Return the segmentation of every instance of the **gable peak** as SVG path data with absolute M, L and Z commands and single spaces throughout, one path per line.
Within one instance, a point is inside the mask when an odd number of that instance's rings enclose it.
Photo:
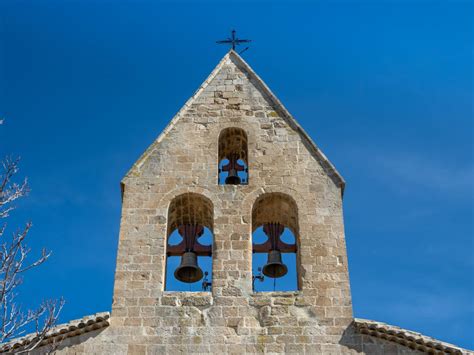
M 147 149 L 126 174 L 122 182 L 129 177 L 137 176 L 144 163 L 154 150 L 173 128 L 179 120 L 222 69 L 226 65 L 230 64 L 230 61 L 241 70 L 247 73 L 248 77 L 252 82 L 270 101 L 286 121 L 290 127 L 296 131 L 302 138 L 307 148 L 310 152 L 321 165 L 328 175 L 341 190 L 342 196 L 346 182 L 333 165 L 299 124 L 286 108 L 265 83 L 255 72 L 251 67 L 236 51 L 231 48 L 222 58 L 206 79 L 195 92 L 187 101 L 153 143 Z

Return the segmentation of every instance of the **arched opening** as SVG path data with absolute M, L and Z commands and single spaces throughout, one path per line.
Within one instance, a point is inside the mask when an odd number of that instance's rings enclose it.
M 236 185 L 248 184 L 248 160 L 247 135 L 244 130 L 234 127 L 223 129 L 219 136 L 218 151 L 219 167 L 218 176 L 218 183 L 221 185 L 227 184 Z
M 212 284 L 212 255 L 213 233 L 213 206 L 211 201 L 204 196 L 194 193 L 186 193 L 173 198 L 168 210 L 168 218 L 166 260 L 166 268 L 165 291 L 210 291 Z
M 267 193 L 258 198 L 254 204 L 252 211 L 252 248 L 253 252 L 252 263 L 252 285 L 254 292 L 271 291 L 291 291 L 299 289 L 298 261 L 298 211 L 296 203 L 290 196 L 280 193 Z

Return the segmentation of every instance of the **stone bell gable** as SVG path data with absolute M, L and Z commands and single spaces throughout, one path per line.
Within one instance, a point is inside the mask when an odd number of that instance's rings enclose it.
M 31 354 L 46 354 L 53 348 L 60 354 L 209 354 L 276 353 L 301 354 L 462 354 L 468 351 L 410 331 L 378 322 L 353 318 L 344 230 L 342 197 L 345 184 L 339 173 L 264 83 L 238 54 L 231 50 L 140 158 L 122 180 L 122 210 L 112 309 L 111 314 L 101 313 L 56 327 Z M 263 272 L 266 277 L 278 278 L 288 271 L 280 258 L 282 253 L 294 255 L 296 286 L 292 291 L 255 292 L 254 281 L 262 275 L 255 275 L 254 254 L 269 254 Z M 202 291 L 192 292 L 171 290 L 171 282 L 166 278 L 173 277 L 184 282 L 203 282 Z M 13 353 L 34 341 L 34 336 L 27 336 L 0 346 L 0 353 Z M 212 267 L 205 279 L 198 265 L 199 258 L 211 258 Z M 283 241 L 280 237 L 285 228 L 293 235 L 294 242 Z M 255 236 L 262 229 L 269 239 L 263 243 L 257 243 Z M 182 258 L 178 268 L 169 262 L 172 257 Z M 180 243 L 171 243 L 175 232 L 182 236 Z M 205 233 L 211 240 L 208 245 L 199 241 Z
M 226 336 L 251 349 L 267 348 L 265 344 L 280 335 L 310 337 L 320 334 L 337 343 L 337 338 L 352 321 L 352 314 L 342 216 L 342 192 L 344 181 L 337 171 L 256 74 L 235 52 L 230 51 L 195 94 L 178 113 L 168 126 L 131 169 L 123 180 L 123 205 L 112 318 L 126 326 L 156 326 L 157 332 L 172 332 L 185 314 L 188 324 L 183 334 L 200 334 L 199 342 L 225 343 Z M 192 221 L 186 212 L 210 209 L 200 221 L 213 232 L 212 293 L 167 292 L 165 288 L 166 250 L 168 234 L 180 218 L 184 221 Z M 265 222 L 278 222 L 293 229 L 298 247 L 297 265 L 298 291 L 276 295 L 252 292 L 252 231 Z M 248 167 L 248 183 L 244 185 L 218 185 L 219 138 L 227 129 L 239 129 L 244 132 Z M 193 339 L 181 334 L 173 341 L 185 344 Z M 271 349 L 283 351 L 286 345 L 282 342 L 269 345 Z M 176 211 L 169 211 L 175 200 L 182 199 Z M 257 210 L 256 201 L 265 206 Z

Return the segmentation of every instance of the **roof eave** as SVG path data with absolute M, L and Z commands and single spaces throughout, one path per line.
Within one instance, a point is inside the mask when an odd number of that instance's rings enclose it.
M 36 349 L 54 342 L 68 338 L 81 335 L 93 331 L 106 328 L 109 324 L 110 312 L 101 312 L 75 320 L 69 322 L 64 324 L 58 325 L 51 329 L 36 347 Z M 37 342 L 36 334 L 32 333 L 12 340 L 0 346 L 0 353 L 8 353 L 17 352 L 21 350 L 27 350 L 27 347 L 33 342 Z
M 366 319 L 354 318 L 354 325 L 358 332 L 378 338 L 397 343 L 404 346 L 424 352 L 431 353 L 462 354 L 474 354 L 474 353 L 449 343 L 444 342 L 425 335 L 381 322 Z

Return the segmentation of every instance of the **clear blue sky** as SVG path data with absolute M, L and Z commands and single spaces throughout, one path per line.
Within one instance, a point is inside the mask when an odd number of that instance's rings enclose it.
M 197 3 L 148 1 L 22 1 L 5 0 L 0 3 L 0 113 L 7 121 L 0 131 L 0 155 L 13 154 L 22 156 L 22 174 L 30 179 L 32 191 L 11 220 L 10 230 L 29 219 L 33 221 L 30 244 L 36 251 L 42 245 L 54 250 L 49 262 L 29 276 L 21 289 L 24 305 L 35 305 L 41 298 L 65 296 L 67 302 L 61 321 L 110 309 L 120 214 L 120 179 L 215 66 L 228 49 L 214 44 L 235 27 L 240 35 L 255 40 L 244 57 L 292 113 L 348 181 L 344 201 L 347 244 L 355 316 L 383 321 L 408 328 L 466 347 L 474 348 L 473 221 L 473 4 L 469 1 L 399 1 L 231 2 Z

